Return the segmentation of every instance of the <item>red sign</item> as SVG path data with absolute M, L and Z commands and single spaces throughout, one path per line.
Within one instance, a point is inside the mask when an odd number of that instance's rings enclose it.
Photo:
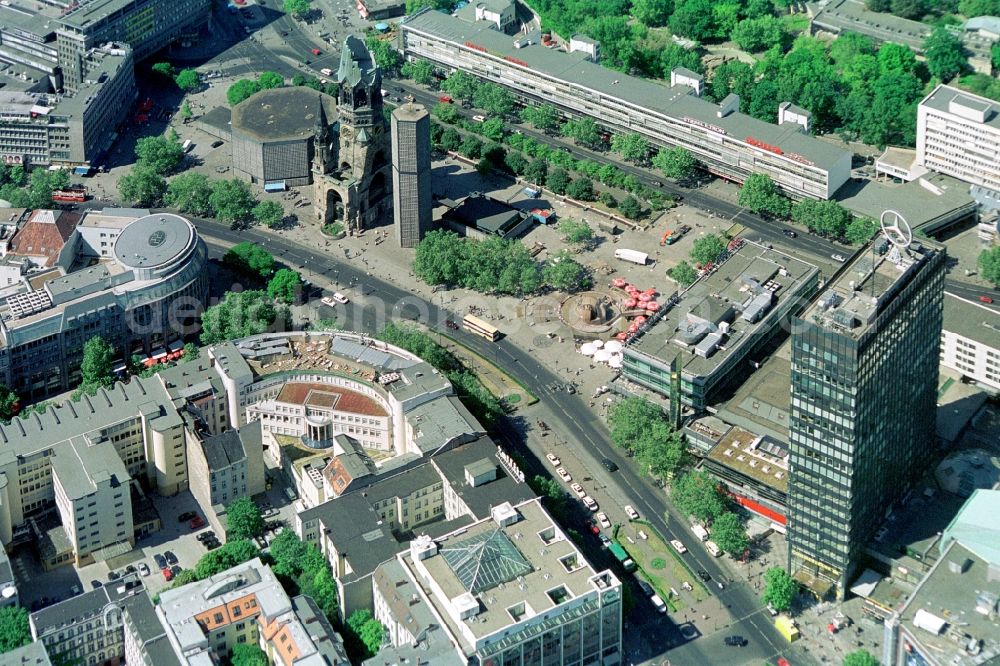
M 487 52 L 486 48 L 474 43 L 470 41 L 467 41 L 463 43 L 466 47 L 482 52 Z
M 510 62 L 521 66 L 529 69 L 529 65 L 525 62 L 512 56 L 506 56 L 504 59 Z
M 756 139 L 752 137 L 747 137 L 745 140 L 748 144 L 779 155 L 783 155 L 783 151 L 780 148 Z

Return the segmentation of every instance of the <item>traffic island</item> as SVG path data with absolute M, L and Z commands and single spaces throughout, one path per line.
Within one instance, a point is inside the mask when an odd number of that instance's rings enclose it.
M 616 539 L 636 564 L 644 579 L 651 584 L 658 594 L 668 605 L 671 611 L 677 611 L 708 599 L 710 595 L 707 589 L 683 560 L 681 555 L 675 552 L 652 525 L 645 521 L 635 521 L 628 524 L 619 526 L 616 531 Z M 677 594 L 672 594 L 670 590 L 676 590 Z M 646 538 L 642 538 L 640 531 Z

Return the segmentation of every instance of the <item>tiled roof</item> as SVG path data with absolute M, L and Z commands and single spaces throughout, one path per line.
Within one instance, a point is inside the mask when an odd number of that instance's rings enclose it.
M 9 252 L 13 254 L 48 257 L 45 263 L 46 267 L 53 265 L 66 242 L 72 235 L 81 215 L 64 211 L 36 210 L 11 239 Z
M 360 393 L 322 383 L 289 382 L 285 384 L 277 397 L 277 401 L 300 405 L 307 405 L 322 408 L 334 409 L 338 411 L 371 416 L 385 417 L 389 414 L 374 400 Z

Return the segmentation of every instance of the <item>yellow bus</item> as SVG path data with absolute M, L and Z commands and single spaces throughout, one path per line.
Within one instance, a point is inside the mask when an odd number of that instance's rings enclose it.
M 491 341 L 496 341 L 500 336 L 500 331 L 495 327 L 472 315 L 468 314 L 463 317 L 463 328 L 467 331 L 485 338 Z

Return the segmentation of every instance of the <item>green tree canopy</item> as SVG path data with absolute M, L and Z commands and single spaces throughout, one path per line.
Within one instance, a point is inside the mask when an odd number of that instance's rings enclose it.
M 994 287 L 1000 287 L 1000 247 L 994 247 L 994 248 L 982 251 L 977 259 L 977 266 L 982 277 L 994 285 Z
M 567 187 L 566 194 L 571 198 L 580 201 L 594 201 L 596 197 L 592 181 L 588 178 L 576 178 Z
M 502 119 L 498 118 L 489 118 L 480 125 L 480 130 L 481 134 L 492 141 L 497 142 L 502 140 L 504 135 L 504 124 Z
M 669 276 L 682 286 L 687 286 L 691 284 L 697 279 L 698 275 L 697 271 L 686 261 L 682 261 L 667 272 Z
M 763 16 L 758 18 L 750 18 L 739 22 L 732 31 L 731 38 L 740 48 L 753 53 L 764 51 L 775 46 L 780 46 L 786 37 L 781 21 L 775 16 Z
M 535 127 L 547 133 L 554 132 L 559 128 L 561 120 L 561 114 L 554 105 L 548 103 L 544 103 L 539 105 L 526 106 L 521 110 L 520 115 L 522 121 L 529 123 Z
M 840 238 L 844 236 L 848 227 L 852 222 L 853 218 L 850 212 L 838 203 L 832 200 L 820 201 L 805 199 L 795 205 L 792 209 L 792 218 L 797 222 L 804 225 L 811 231 L 825 237 Z
M 267 284 L 267 294 L 277 301 L 289 305 L 295 302 L 301 291 L 303 283 L 301 275 L 296 271 L 286 268 L 282 268 L 277 271 Z
M 968 70 L 969 66 L 962 41 L 944 26 L 939 26 L 926 39 L 924 45 L 924 53 L 928 68 L 933 75 L 944 82 L 948 82 L 956 76 Z
M 537 158 L 529 163 L 525 170 L 525 177 L 528 182 L 541 186 L 546 184 L 548 172 L 548 163 L 542 158 Z
M 444 80 L 440 85 L 442 91 L 446 92 L 455 99 L 471 101 L 479 87 L 479 81 L 474 77 L 461 71 L 455 71 Z
M 881 663 L 879 659 L 864 649 L 859 649 L 845 655 L 842 664 L 845 666 L 877 666 Z
M 258 81 L 249 79 L 240 79 L 231 85 L 227 90 L 227 100 L 231 106 L 235 106 L 258 92 L 262 89 Z
M 557 194 L 565 194 L 570 183 L 570 177 L 565 169 L 560 167 L 553 170 L 547 175 L 546 182 L 547 187 Z
M 690 254 L 691 258 L 695 263 L 703 265 L 715 262 L 719 255 L 726 247 L 724 241 L 718 236 L 713 234 L 700 237 L 695 240 Z
M 119 179 L 118 184 L 119 193 L 123 201 L 128 202 L 140 207 L 149 207 L 157 205 L 161 202 L 167 189 L 167 181 L 148 166 L 138 165 L 127 174 Z
M 201 342 L 206 345 L 224 341 L 237 339 L 266 332 L 277 322 L 286 324 L 289 316 L 287 310 L 276 308 L 269 296 L 263 291 L 248 290 L 240 292 L 227 292 L 221 302 L 206 309 L 202 316 L 202 325 Z
M 772 567 L 764 573 L 764 584 L 763 599 L 766 604 L 770 604 L 774 609 L 780 612 L 788 610 L 797 592 L 797 585 L 789 574 L 782 567 Z
M 230 660 L 231 666 L 269 666 L 271 663 L 266 653 L 256 644 L 242 643 L 244 644 L 237 644 L 233 649 L 232 656 Z
M 248 221 L 252 217 L 257 201 L 249 185 L 244 181 L 237 179 L 228 179 L 213 182 L 212 191 L 209 197 L 209 202 L 218 220 L 235 224 Z
M 658 55 L 659 61 L 659 74 L 665 79 L 669 79 L 672 70 L 678 67 L 683 67 L 698 73 L 702 73 L 704 69 L 699 52 L 692 49 L 687 49 L 677 44 L 670 42 L 660 50 Z
M 528 163 L 522 153 L 515 151 L 510 151 L 505 155 L 504 162 L 505 166 L 513 173 L 516 175 L 520 175 L 524 174 L 528 166 Z
M 223 258 L 223 263 L 236 271 L 262 278 L 269 278 L 274 271 L 275 261 L 273 256 L 262 247 L 250 242 L 242 242 L 229 249 Z
M 558 223 L 556 228 L 566 242 L 573 244 L 584 245 L 593 242 L 594 234 L 592 228 L 584 221 L 571 218 L 563 218 Z
M 674 4 L 673 0 L 635 0 L 632 4 L 631 13 L 634 18 L 648 27 L 662 27 L 666 25 L 674 9 Z
M 644 137 L 637 133 L 615 134 L 611 140 L 611 146 L 613 150 L 621 155 L 624 159 L 634 162 L 643 162 L 647 159 L 649 152 L 649 146 L 648 142 Z
M 431 114 L 437 119 L 446 124 L 455 124 L 460 118 L 460 114 L 453 104 L 442 102 L 438 102 L 432 109 Z
M 675 3 L 675 9 L 669 20 L 669 26 L 673 32 L 697 41 L 705 41 L 711 39 L 714 33 L 712 3 L 708 0 L 680 0 Z
M 200 558 L 194 569 L 194 574 L 197 580 L 204 580 L 208 578 L 256 557 L 260 554 L 258 548 L 248 539 L 230 539 L 221 548 L 208 552 Z
M 678 479 L 672 487 L 671 498 L 673 502 L 685 515 L 692 516 L 697 520 L 709 523 L 721 515 L 727 508 L 728 500 L 721 490 L 717 481 L 709 473 L 702 471 L 689 471 Z
M 685 452 L 681 434 L 673 429 L 666 421 L 660 421 L 652 422 L 649 427 L 643 431 L 634 446 L 635 458 L 647 471 L 652 477 L 668 480 L 674 476 L 684 461 Z
M 168 79 L 172 79 L 174 75 L 174 67 L 168 62 L 157 62 L 151 66 L 151 71 L 155 74 Z
M 610 438 L 615 445 L 621 448 L 630 448 L 634 442 L 640 439 L 643 432 L 650 428 L 652 424 L 663 421 L 665 417 L 660 407 L 643 397 L 628 397 L 613 404 L 608 411 L 607 423 L 610 429 Z
M 81 365 L 82 384 L 86 386 L 110 386 L 114 380 L 114 369 L 113 365 L 116 354 L 115 348 L 100 336 L 93 336 L 84 343 Z
M 0 654 L 12 651 L 33 641 L 29 623 L 28 611 L 20 606 L 6 606 L 0 609 Z
M 401 68 L 401 73 L 404 77 L 408 78 L 421 85 L 431 85 L 434 81 L 434 65 L 428 61 L 421 60 L 404 63 Z
M 285 217 L 285 210 L 279 202 L 272 200 L 267 200 L 259 203 L 252 209 L 252 215 L 255 221 L 270 228 L 275 228 L 281 225 Z
M 285 83 L 284 78 L 281 74 L 273 71 L 263 71 L 257 78 L 258 87 L 262 90 L 273 89 L 283 87 Z
M 652 159 L 652 164 L 670 178 L 679 181 L 687 181 L 695 174 L 697 162 L 691 152 L 681 146 L 672 148 L 660 149 Z
M 776 216 L 786 216 L 789 210 L 790 202 L 780 192 L 773 180 L 767 174 L 755 173 L 748 176 L 739 191 L 738 200 L 739 204 L 754 213 L 766 213 Z
M 735 558 L 739 558 L 749 546 L 750 542 L 745 530 L 743 522 L 739 515 L 730 511 L 726 511 L 715 519 L 712 525 L 712 539 L 720 549 L 729 553 Z
M 20 400 L 19 396 L 5 385 L 0 384 L 0 421 L 4 422 L 8 422 L 16 415 L 19 410 L 20 404 Z
M 309 14 L 311 10 L 311 5 L 310 0 L 283 0 L 283 9 L 285 13 L 291 14 L 297 18 L 302 18 Z
M 874 219 L 867 217 L 853 219 L 847 226 L 845 233 L 846 238 L 852 245 L 861 245 L 868 242 L 875 234 L 879 229 L 879 224 Z
M 564 137 L 573 139 L 577 144 L 592 148 L 599 148 L 603 142 L 600 129 L 594 120 L 587 118 L 583 118 L 578 120 L 571 120 L 567 121 L 561 125 L 560 132 Z
M 347 619 L 345 630 L 347 635 L 346 646 L 354 649 L 349 650 L 362 659 L 369 659 L 377 653 L 381 645 L 384 634 L 384 627 L 373 617 L 371 612 L 365 609 L 354 611 Z
M 563 249 L 548 261 L 543 271 L 543 278 L 545 283 L 556 289 L 571 292 L 588 285 L 589 281 L 586 268 L 574 259 L 569 251 Z
M 188 120 L 193 117 L 193 113 L 189 102 L 184 101 L 180 109 L 180 114 L 183 120 Z
M 210 216 L 213 211 L 209 200 L 212 189 L 209 178 L 203 173 L 191 172 L 176 176 L 168 182 L 164 203 L 168 206 L 176 208 L 182 212 L 200 216 Z
M 184 151 L 181 143 L 174 132 L 171 136 L 157 136 L 140 138 L 136 143 L 135 150 L 138 165 L 150 168 L 157 174 L 163 176 L 173 172 L 180 164 L 184 157 Z
M 473 98 L 475 105 L 490 114 L 502 118 L 508 116 L 514 110 L 514 98 L 512 93 L 507 89 L 496 84 L 487 82 L 480 84 L 474 93 Z
M 958 7 L 959 13 L 967 18 L 972 18 L 982 16 L 1000 16 L 1000 0 L 959 0 Z
M 463 138 L 461 145 L 459 147 L 459 152 L 466 157 L 470 159 L 477 159 L 481 157 L 484 144 L 482 141 L 475 136 L 470 134 Z
M 643 213 L 642 207 L 638 200 L 633 195 L 626 195 L 618 204 L 619 211 L 627 218 L 633 220 L 639 219 Z
M 250 539 L 263 535 L 265 528 L 265 523 L 260 510 L 256 503 L 248 497 L 242 497 L 229 504 L 226 508 L 227 528 L 227 539 L 233 540 Z
M 200 84 L 200 76 L 195 69 L 186 68 L 178 72 L 174 79 L 176 85 L 184 92 L 190 92 L 198 88 Z

